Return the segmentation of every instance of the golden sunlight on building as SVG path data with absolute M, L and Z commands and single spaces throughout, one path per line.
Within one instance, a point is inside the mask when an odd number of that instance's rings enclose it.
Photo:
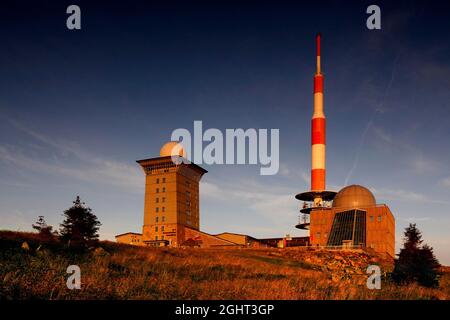
M 186 163 L 175 164 L 172 160 L 172 151 L 178 157 L 183 157 L 185 153 L 181 145 L 176 142 L 168 142 L 160 149 L 160 157 L 136 161 L 142 166 L 146 176 L 144 212 L 144 221 L 142 238 L 143 244 L 148 245 L 160 246 L 164 245 L 177 246 L 181 244 L 185 237 L 185 227 L 190 228 L 198 231 L 200 227 L 199 212 L 199 183 L 201 178 L 207 171 L 199 166 L 192 163 L 184 164 Z
M 141 166 L 146 176 L 145 183 L 144 216 L 144 222 L 141 234 L 129 232 L 116 236 L 116 242 L 144 246 L 165 246 L 178 247 L 182 246 L 201 247 L 280 247 L 289 246 L 285 238 L 256 239 L 248 235 L 226 232 L 215 235 L 209 234 L 200 230 L 200 206 L 199 191 L 201 178 L 207 171 L 199 166 L 185 160 L 186 153 L 179 143 L 171 141 L 161 147 L 159 157 L 146 159 L 137 161 Z M 289 244 L 294 246 L 307 244 L 307 237 L 289 237 Z

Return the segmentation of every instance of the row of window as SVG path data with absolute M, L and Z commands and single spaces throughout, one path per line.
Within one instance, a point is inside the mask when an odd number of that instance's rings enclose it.
M 157 215 L 155 218 L 155 222 L 158 223 L 159 222 L 159 218 Z M 165 222 L 165 216 L 162 216 L 161 218 L 161 222 Z
M 187 208 L 186 212 L 185 212 L 188 217 L 189 217 L 193 214 L 192 213 L 189 208 L 188 210 Z M 160 211 L 159 212 L 159 207 L 156 207 L 155 210 L 155 215 L 159 213 Z M 161 207 L 161 213 L 165 213 L 166 211 L 165 212 L 165 207 Z
M 190 199 L 191 193 L 188 191 L 186 191 L 186 206 L 187 210 L 186 212 L 189 216 L 190 214 L 190 209 L 191 203 Z M 188 224 L 190 224 L 189 222 Z
M 162 183 L 165 183 L 166 182 L 166 178 L 164 176 L 162 179 Z M 156 184 L 159 184 L 160 183 L 160 179 L 158 177 L 156 180 Z
M 190 212 L 186 212 L 187 216 L 187 221 L 190 221 L 191 217 L 191 213 Z M 158 223 L 160 221 L 159 216 L 155 216 L 155 222 Z M 161 216 L 161 222 L 165 222 L 166 221 L 165 216 Z
M 163 186 L 161 192 L 164 193 L 166 192 L 166 188 L 164 187 Z M 158 188 L 156 188 L 156 193 L 159 193 L 160 191 L 160 189 Z
M 192 187 L 191 186 L 191 182 L 190 181 L 186 181 L 185 183 L 188 188 Z M 166 183 L 166 178 L 164 177 L 161 178 L 161 183 Z M 160 178 L 156 178 L 156 184 L 160 184 Z
M 161 232 L 164 232 L 164 227 L 166 226 L 163 225 L 161 226 L 160 227 Z M 155 226 L 155 232 L 158 232 L 158 226 Z
M 164 203 L 166 198 L 164 197 L 162 197 L 161 200 L 162 203 Z M 156 200 L 156 203 L 159 203 L 159 198 L 156 198 L 155 202 Z
M 191 201 L 190 200 L 186 200 L 186 207 L 190 208 L 191 204 Z M 161 198 L 161 203 L 165 203 L 166 202 L 166 198 L 164 197 Z M 158 203 L 160 203 L 160 198 L 155 198 L 155 202 Z M 164 208 L 163 206 L 162 208 Z
M 317 238 L 321 238 L 321 232 L 317 232 L 316 235 Z M 324 238 L 327 238 L 328 234 L 329 233 L 324 233 Z
M 380 214 L 377 218 L 377 221 L 380 222 L 382 221 L 382 217 Z M 374 222 L 374 216 L 370 216 L 370 222 Z
M 186 200 L 186 205 L 191 205 L 191 200 L 192 199 L 188 198 Z M 161 202 L 166 202 L 166 197 L 161 197 Z M 156 203 L 159 203 L 159 199 L 157 196 L 155 199 Z

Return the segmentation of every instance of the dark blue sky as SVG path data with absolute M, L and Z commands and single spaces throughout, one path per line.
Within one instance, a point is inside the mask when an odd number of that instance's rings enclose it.
M 450 263 L 449 211 L 450 179 L 450 91 L 450 6 L 444 1 L 289 1 L 206 2 L 192 1 L 155 3 L 140 1 L 117 2 L 103 1 L 3 1 L 0 5 L 0 227 L 27 230 L 38 215 L 44 214 L 54 226 L 61 222 L 61 214 L 78 193 L 95 210 L 103 224 L 101 232 L 103 238 L 112 239 L 114 234 L 141 229 L 143 209 L 143 175 L 134 160 L 158 155 L 159 149 L 176 127 L 192 129 L 194 120 L 202 120 L 204 128 L 280 128 L 280 172 L 277 176 L 261 177 L 258 166 L 205 166 L 209 171 L 202 184 L 201 225 L 206 232 L 230 231 L 260 236 L 303 235 L 293 227 L 297 218 L 298 204 L 293 195 L 308 188 L 310 157 L 309 135 L 312 110 L 312 78 L 315 66 L 314 39 L 316 32 L 322 32 L 322 67 L 325 78 L 325 110 L 327 117 L 327 152 L 328 186 L 337 190 L 346 184 L 359 183 L 372 189 L 378 202 L 389 204 L 397 220 L 397 239 L 408 222 L 416 222 L 443 262 Z M 72 32 L 66 28 L 66 7 L 78 3 L 82 13 L 82 30 Z M 381 7 L 382 29 L 373 31 L 366 29 L 366 9 L 372 3 Z

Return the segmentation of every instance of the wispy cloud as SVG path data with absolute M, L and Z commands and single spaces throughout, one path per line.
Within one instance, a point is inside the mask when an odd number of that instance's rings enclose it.
M 430 217 L 405 217 L 400 219 L 409 223 L 422 222 L 432 220 L 432 218 Z
M 429 173 L 436 172 L 440 164 L 436 161 L 430 158 L 426 157 L 421 154 L 419 154 L 411 159 L 410 162 L 411 166 L 416 173 L 421 174 L 425 174 Z
M 376 114 L 384 112 L 384 106 L 387 98 L 389 94 L 394 81 L 397 64 L 400 57 L 399 53 L 395 59 L 394 59 L 392 67 L 391 76 L 389 81 L 384 91 L 380 101 L 377 106 L 373 111 L 371 116 L 364 129 L 361 136 L 360 142 L 356 150 L 356 151 L 352 167 L 350 169 L 344 181 L 344 185 L 347 185 L 351 178 L 354 172 L 357 168 L 359 164 L 359 160 L 362 149 L 365 143 L 366 136 L 369 130 L 372 126 L 374 122 Z
M 392 136 L 388 133 L 385 130 L 385 129 L 379 126 L 374 126 L 376 125 L 372 126 L 372 130 L 375 134 L 376 137 L 380 140 L 389 144 L 392 144 L 393 142 Z
M 446 204 L 446 205 L 450 204 L 450 201 L 446 201 L 435 199 L 427 195 L 419 193 L 406 190 L 398 189 L 386 189 L 370 188 L 371 191 L 379 198 L 386 200 L 396 200 L 414 202 L 427 203 L 442 204 Z
M 213 182 L 203 182 L 200 190 L 202 199 L 213 199 L 219 207 L 221 202 L 226 203 L 232 202 L 241 208 L 241 212 L 236 214 L 242 214 L 249 213 L 259 215 L 271 220 L 275 223 L 291 224 L 295 221 L 298 211 L 298 202 L 294 198 L 295 190 L 281 186 L 263 186 L 255 182 L 242 180 L 237 182 L 235 179 L 232 185 L 228 185 L 221 181 L 220 186 Z
M 445 178 L 441 179 L 440 184 L 441 186 L 445 187 L 450 188 L 450 177 Z
M 380 126 L 372 125 L 371 130 L 383 150 L 387 150 L 391 153 L 395 152 L 395 156 L 398 160 L 400 156 L 407 168 L 411 170 L 412 173 L 419 175 L 434 173 L 442 169 L 441 163 L 433 158 L 431 155 L 425 153 L 416 146 L 414 144 L 403 141 L 404 140 L 398 141 L 392 138 L 392 135 Z
M 143 175 L 139 168 L 135 165 L 131 165 L 108 159 L 106 159 L 87 151 L 80 147 L 74 142 L 50 137 L 37 132 L 14 120 L 10 120 L 11 124 L 17 129 L 25 133 L 33 139 L 32 144 L 40 143 L 41 149 L 46 155 L 42 155 L 38 156 L 30 152 L 29 148 L 5 145 L 0 145 L 0 161 L 6 162 L 13 166 L 19 167 L 28 170 L 55 175 L 62 175 L 95 184 L 110 185 L 122 188 L 127 192 L 140 193 L 143 191 Z
M 296 166 L 293 168 L 285 164 L 281 164 L 280 167 L 279 174 L 284 177 L 291 179 L 299 179 L 304 182 L 308 184 L 310 183 L 310 177 L 309 173 L 305 170 Z

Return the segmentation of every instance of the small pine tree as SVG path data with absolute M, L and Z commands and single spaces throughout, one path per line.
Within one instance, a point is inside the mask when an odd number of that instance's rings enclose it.
M 54 234 L 53 230 L 52 232 L 53 227 L 48 225 L 47 224 L 44 218 L 44 216 L 38 216 L 38 219 L 35 224 L 32 224 L 33 229 L 37 230 L 39 232 L 39 236 L 44 240 L 49 240 L 53 238 Z
M 394 281 L 399 284 L 405 284 L 414 282 L 418 282 L 420 285 L 428 287 L 435 287 L 439 285 L 438 277 L 440 265 L 433 252 L 433 249 L 427 245 L 420 246 L 423 242 L 421 232 L 417 229 L 416 224 L 411 224 L 405 229 L 404 236 L 404 246 L 401 250 L 395 262 L 395 266 L 392 275 Z
M 73 203 L 74 205 L 70 208 L 64 211 L 64 215 L 65 219 L 61 225 L 60 234 L 62 240 L 67 242 L 69 245 L 77 247 L 82 247 L 96 243 L 98 240 L 98 231 L 101 224 L 90 208 L 85 206 L 85 202 L 81 202 L 79 195 Z

